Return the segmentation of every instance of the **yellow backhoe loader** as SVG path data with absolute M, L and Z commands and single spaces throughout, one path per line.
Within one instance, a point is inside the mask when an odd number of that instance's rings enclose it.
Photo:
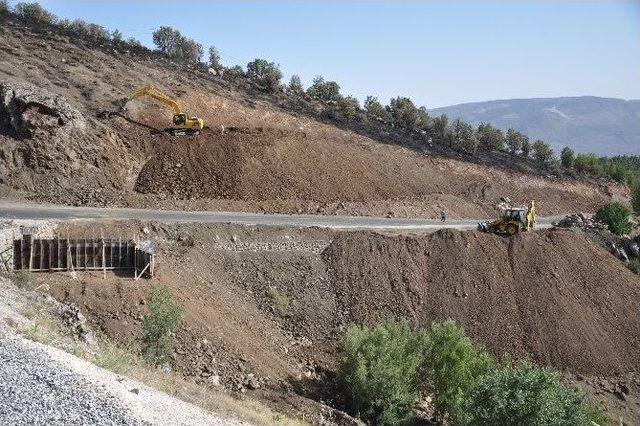
M 536 212 L 535 201 L 532 200 L 527 208 L 523 207 L 509 207 L 505 209 L 502 217 L 492 222 L 487 221 L 478 223 L 478 230 L 480 231 L 503 235 L 511 236 L 519 233 L 519 232 L 532 230 L 536 221 Z
M 186 113 L 182 111 L 180 105 L 176 100 L 147 84 L 131 93 L 127 98 L 123 99 L 122 110 L 124 110 L 127 103 L 140 97 L 148 96 L 159 102 L 172 108 L 174 113 L 173 118 L 173 127 L 166 129 L 167 132 L 174 136 L 193 135 L 197 134 L 204 128 L 204 124 L 203 120 L 195 116 L 189 117 Z

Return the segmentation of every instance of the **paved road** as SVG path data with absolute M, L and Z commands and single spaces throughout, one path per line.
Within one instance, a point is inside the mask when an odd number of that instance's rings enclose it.
M 134 219 L 172 223 L 181 222 L 229 223 L 247 225 L 262 225 L 308 227 L 317 227 L 355 230 L 355 229 L 426 232 L 442 228 L 467 229 L 475 229 L 480 219 L 448 220 L 444 225 L 439 220 L 427 219 L 414 219 L 355 216 L 286 215 L 282 214 L 263 214 L 235 212 L 188 211 L 118 208 L 75 207 L 54 205 L 19 203 L 0 199 L 0 219 L 37 219 L 60 220 L 85 219 Z M 559 220 L 562 216 L 538 218 L 538 227 L 542 228 L 551 226 L 551 222 Z

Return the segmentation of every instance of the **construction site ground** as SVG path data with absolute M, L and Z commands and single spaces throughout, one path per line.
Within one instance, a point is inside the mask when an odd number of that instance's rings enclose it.
M 160 283 L 168 284 L 185 309 L 184 318 L 176 334 L 174 369 L 206 386 L 213 378 L 231 392 L 248 393 L 267 402 L 288 415 L 313 417 L 323 410 L 318 401 L 342 409 L 342 401 L 336 399 L 335 374 L 340 358 L 341 337 L 349 323 L 373 324 L 384 318 L 408 318 L 415 327 L 452 316 L 463 325 L 475 342 L 482 344 L 496 357 L 508 352 L 515 359 L 525 358 L 558 368 L 570 382 L 587 388 L 596 400 L 605 400 L 608 412 L 633 424 L 640 419 L 638 401 L 640 383 L 638 374 L 640 323 L 636 310 L 640 302 L 640 278 L 629 271 L 616 258 L 587 239 L 568 230 L 555 229 L 525 234 L 509 239 L 481 233 L 444 230 L 431 234 L 414 236 L 315 229 L 189 224 L 138 223 L 130 222 L 77 222 L 59 227 L 58 232 L 78 236 L 101 232 L 124 235 L 142 234 L 159 242 L 155 277 L 149 281 L 81 271 L 75 281 L 67 273 L 37 275 L 56 299 L 76 304 L 94 325 L 119 344 L 136 347 L 149 288 Z M 621 396 L 619 388 L 624 385 L 631 392 Z
M 375 140 L 278 106 L 277 97 L 240 87 L 200 69 L 183 69 L 166 59 L 122 47 L 112 47 L 45 29 L 8 21 L 0 29 L 3 44 L 0 54 L 0 80 L 10 101 L 13 93 L 26 104 L 6 111 L 14 123 L 24 123 L 18 131 L 6 122 L 0 125 L 0 193 L 4 197 L 80 205 L 123 206 L 207 210 L 415 217 L 436 217 L 443 208 L 451 218 L 491 217 L 501 196 L 522 204 L 537 199 L 541 215 L 549 215 L 574 211 L 590 211 L 607 200 L 626 196 L 624 188 L 603 182 L 546 175 L 533 161 L 498 153 L 486 165 L 469 162 L 454 150 L 441 156 L 427 149 L 388 143 L 385 139 Z M 147 82 L 177 97 L 187 111 L 200 115 L 209 126 L 199 136 L 175 138 L 161 132 L 170 122 L 171 112 L 144 98 L 130 103 L 125 113 L 107 118 L 101 112 L 118 110 L 120 99 Z

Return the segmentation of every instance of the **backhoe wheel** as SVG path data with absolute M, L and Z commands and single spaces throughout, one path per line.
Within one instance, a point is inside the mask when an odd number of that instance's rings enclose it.
M 512 236 L 518 233 L 518 226 L 515 224 L 511 223 L 506 226 L 506 233 L 510 236 Z

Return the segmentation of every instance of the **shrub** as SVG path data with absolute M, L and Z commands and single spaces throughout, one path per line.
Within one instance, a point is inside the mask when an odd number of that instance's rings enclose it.
M 624 205 L 618 202 L 612 202 L 603 206 L 596 212 L 595 219 L 607 225 L 608 229 L 613 233 L 619 235 L 626 234 L 631 231 L 631 226 L 629 222 L 629 218 L 630 212 Z
M 181 40 L 182 36 L 179 31 L 167 26 L 162 26 L 156 30 L 152 34 L 152 38 L 153 42 L 156 46 L 160 52 L 172 56 L 174 55 Z
M 316 76 L 313 80 L 312 84 L 307 90 L 307 94 L 312 98 L 327 102 L 328 101 L 336 101 L 341 98 L 340 91 L 340 87 L 337 82 L 331 81 L 325 81 L 322 76 Z
M 389 106 L 387 107 L 394 122 L 397 126 L 410 130 L 415 130 L 418 128 L 421 121 L 421 115 L 418 109 L 410 98 L 406 97 L 400 97 L 400 96 L 390 100 Z
M 388 110 L 380 103 L 376 97 L 372 96 L 367 96 L 364 102 L 364 108 L 368 116 L 381 121 L 387 123 L 391 121 L 391 116 Z
M 631 203 L 632 207 L 634 211 L 637 215 L 640 215 L 640 182 L 636 184 L 632 190 Z
M 275 313 L 279 316 L 285 318 L 291 316 L 291 312 L 292 304 L 289 298 L 274 286 L 270 286 L 267 291 L 267 294 L 273 303 Z
M 0 22 L 2 22 L 9 12 L 9 6 L 7 0 L 0 0 Z
M 255 60 L 247 64 L 247 76 L 255 81 L 267 91 L 272 93 L 278 90 L 280 86 L 280 80 L 282 77 L 282 73 L 280 70 L 278 65 L 273 62 L 269 62 L 263 59 L 255 59 Z
M 210 46 L 208 52 L 208 63 L 210 67 L 215 69 L 216 70 L 220 70 L 222 67 L 220 54 L 218 50 L 215 46 Z
M 373 424 L 385 425 L 397 423 L 409 417 L 413 412 L 413 407 L 419 396 L 418 390 L 414 384 L 417 368 L 420 362 L 420 356 L 415 347 L 416 342 L 415 338 L 406 322 L 399 323 L 383 322 L 373 329 L 351 325 L 346 334 L 344 344 L 345 355 L 340 372 L 347 402 L 350 412 Z
M 433 323 L 430 329 L 424 336 L 422 346 L 422 363 L 420 367 L 420 376 L 423 383 L 424 390 L 434 395 L 434 403 L 436 416 L 441 421 L 448 417 L 452 421 L 456 422 L 464 417 L 466 399 L 480 376 L 487 373 L 492 368 L 492 361 L 489 355 L 482 349 L 477 349 L 462 329 L 453 320 L 449 319 L 442 324 Z
M 633 272 L 638 275 L 640 275 L 640 260 L 638 259 L 632 259 L 627 263 L 627 267 Z
M 524 143 L 523 136 L 520 132 L 518 132 L 513 129 L 509 128 L 506 134 L 506 142 L 510 152 L 513 154 L 515 154 L 522 149 L 523 141 Z
M 304 93 L 304 88 L 301 81 L 300 77 L 297 75 L 292 75 L 290 81 L 288 85 L 288 90 L 293 93 L 299 94 Z
M 490 123 L 481 123 L 478 127 L 477 132 L 477 136 L 479 144 L 486 150 L 500 150 L 504 149 L 505 138 L 501 130 L 492 126 Z
M 538 162 L 543 163 L 550 163 L 553 158 L 554 153 L 550 146 L 546 143 L 538 139 L 532 146 L 534 157 Z
M 477 136 L 470 124 L 467 123 L 458 119 L 456 119 L 453 124 L 452 135 L 452 140 L 454 145 L 467 151 L 474 154 L 476 153 L 478 147 L 478 143 Z
M 111 32 L 111 39 L 115 42 L 120 43 L 118 42 L 122 42 L 123 38 L 123 34 L 118 30 L 116 29 Z
M 588 425 L 596 413 L 587 405 L 585 396 L 560 384 L 553 371 L 547 368 L 538 368 L 526 362 L 521 362 L 512 367 L 504 367 L 479 378 L 469 397 L 466 424 L 471 425 L 504 425 L 509 424 L 545 426 L 558 425 Z
M 578 154 L 574 160 L 574 167 L 578 172 L 582 172 L 594 174 L 601 174 L 602 170 L 597 157 L 593 154 Z
M 144 316 L 142 323 L 143 334 L 142 337 L 142 353 L 144 358 L 149 362 L 156 365 L 164 363 L 168 360 L 172 352 L 172 341 L 171 334 L 178 324 L 182 314 L 182 309 L 179 305 L 172 301 L 172 296 L 168 287 L 164 285 L 157 285 L 151 289 L 148 299 L 149 314 Z
M 31 290 L 34 288 L 34 282 L 32 273 L 28 271 L 24 270 L 19 270 L 14 273 L 13 280 L 14 284 L 20 289 Z
M 564 147 L 561 152 L 561 165 L 567 168 L 572 168 L 574 164 L 575 159 L 575 155 L 574 151 L 570 148 L 568 147 Z
M 55 23 L 57 19 L 54 15 L 42 7 L 39 3 L 35 2 L 18 2 L 14 8 L 15 13 L 25 18 L 47 23 Z
M 433 123 L 433 128 L 435 135 L 441 143 L 450 142 L 449 135 L 449 119 L 446 114 L 442 114 L 441 116 L 434 118 Z
M 528 138 L 525 140 L 523 140 L 521 147 L 521 151 L 522 155 L 526 158 L 528 158 L 531 152 L 532 146 L 531 148 L 531 144 Z

